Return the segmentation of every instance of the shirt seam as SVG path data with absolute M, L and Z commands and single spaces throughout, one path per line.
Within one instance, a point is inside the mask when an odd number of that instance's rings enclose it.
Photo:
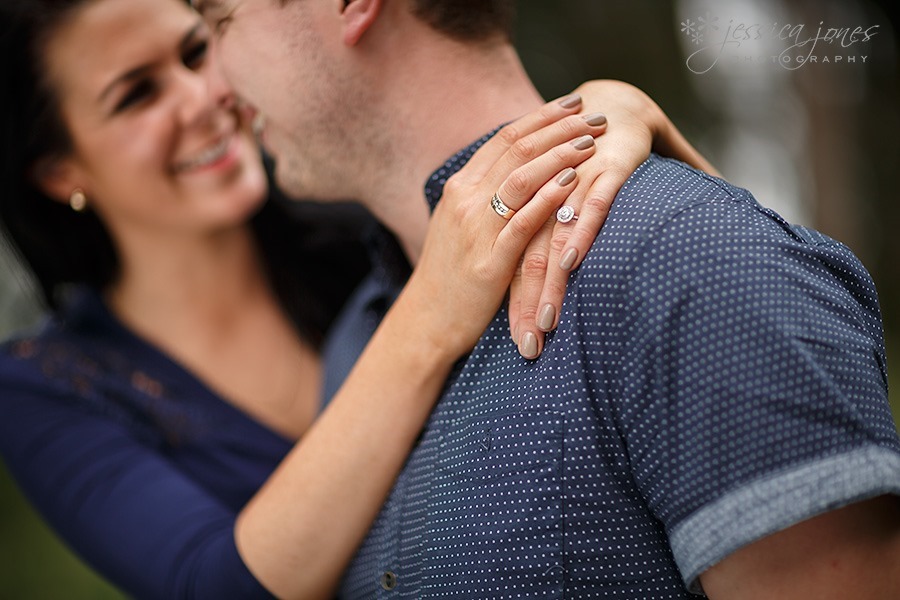
M 645 249 L 660 235 L 663 230 L 677 218 L 686 212 L 700 206 L 711 204 L 721 197 L 693 201 L 674 212 L 648 230 L 644 239 L 636 246 L 632 254 L 638 258 L 626 267 L 621 288 L 618 293 L 619 301 L 617 305 L 615 322 L 620 323 L 626 322 L 625 308 L 627 304 L 626 300 L 636 278 L 636 272 L 642 263 L 642 259 L 646 254 Z M 658 161 L 667 163 L 674 167 L 686 172 L 698 174 L 705 180 L 727 195 L 730 200 L 735 201 L 740 199 L 733 188 L 721 180 L 713 177 L 701 171 L 696 170 L 681 162 L 656 156 Z M 620 360 L 616 360 L 610 367 L 613 373 L 614 391 L 614 398 L 622 398 L 621 380 L 622 382 Z M 622 439 L 626 456 L 631 464 L 628 448 L 627 439 L 618 416 L 618 411 L 614 409 L 612 417 L 616 427 Z M 626 332 L 624 328 L 619 328 L 616 337 L 616 347 L 624 349 L 626 342 Z M 649 164 L 647 160 L 635 173 Z M 579 300 L 578 312 L 581 313 L 581 304 Z M 615 405 L 611 402 L 611 406 L 615 409 Z

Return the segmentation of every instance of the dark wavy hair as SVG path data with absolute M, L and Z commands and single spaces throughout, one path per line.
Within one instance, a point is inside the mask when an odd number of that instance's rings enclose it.
M 60 114 L 58 99 L 43 74 L 43 49 L 51 35 L 88 0 L 1 0 L 0 9 L 0 139 L 3 159 L 0 163 L 0 225 L 13 254 L 29 267 L 45 305 L 54 310 L 60 309 L 66 286 L 82 284 L 102 290 L 117 278 L 120 266 L 117 252 L 107 228 L 93 211 L 77 212 L 45 195 L 35 183 L 33 172 L 40 161 L 66 156 L 73 146 Z M 359 233 L 371 217 L 352 207 L 335 208 L 336 216 L 323 209 L 304 211 L 277 198 L 270 198 L 251 221 L 271 284 L 301 336 L 317 346 L 341 305 L 368 267 Z
M 501 33 L 506 39 L 511 41 L 516 11 L 515 0 L 410 0 L 413 13 L 433 28 L 455 39 L 462 41 L 484 41 Z

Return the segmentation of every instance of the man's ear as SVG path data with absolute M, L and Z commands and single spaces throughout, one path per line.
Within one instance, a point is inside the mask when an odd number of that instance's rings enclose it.
M 348 46 L 355 46 L 376 20 L 383 7 L 383 0 L 344 0 L 344 7 L 342 13 L 344 22 L 343 35 L 343 43 Z
M 80 175 L 80 171 L 69 158 L 51 158 L 47 157 L 38 160 L 33 167 L 30 174 L 33 183 L 45 194 L 52 199 L 67 205 L 73 190 L 85 187 L 85 183 Z

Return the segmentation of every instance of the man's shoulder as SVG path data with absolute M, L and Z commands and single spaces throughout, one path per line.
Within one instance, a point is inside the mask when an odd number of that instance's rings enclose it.
M 677 283 L 679 273 L 692 280 L 697 278 L 697 265 L 728 264 L 731 272 L 756 272 L 763 266 L 783 265 L 790 254 L 792 263 L 814 270 L 839 271 L 854 280 L 869 281 L 868 272 L 846 246 L 816 231 L 790 224 L 774 211 L 759 204 L 749 191 L 694 169 L 678 161 L 662 158 L 654 155 L 642 164 L 624 184 L 614 201 L 607 220 L 581 266 L 581 275 L 575 285 L 584 288 L 614 281 L 620 284 L 642 273 L 650 273 L 664 278 L 667 283 Z M 834 283 L 842 286 L 846 283 L 843 279 Z
M 617 194 L 611 210 L 609 224 L 614 227 L 622 225 L 656 228 L 682 213 L 700 206 L 714 204 L 756 209 L 761 208 L 747 190 L 735 186 L 724 180 L 697 170 L 679 161 L 658 156 L 654 154 L 635 170 Z
M 773 248 L 783 243 L 814 247 L 830 247 L 852 258 L 852 252 L 842 244 L 816 231 L 789 223 L 778 213 L 759 204 L 750 191 L 695 169 L 679 161 L 653 155 L 629 176 L 613 201 L 608 217 L 586 260 L 607 260 L 610 253 L 651 252 L 666 254 L 673 252 L 700 252 L 707 254 L 718 251 L 734 252 L 746 243 Z
M 690 251 L 690 246 L 703 246 L 701 240 L 717 229 L 727 228 L 726 222 L 752 221 L 758 217 L 768 221 L 781 218 L 760 206 L 748 191 L 694 169 L 678 161 L 653 155 L 633 172 L 615 197 L 607 219 L 582 265 L 582 270 L 602 270 L 608 273 L 617 264 L 623 269 L 634 266 L 635 261 L 659 248 L 660 237 L 672 237 L 667 246 L 672 253 Z M 782 220 L 777 226 L 791 228 Z

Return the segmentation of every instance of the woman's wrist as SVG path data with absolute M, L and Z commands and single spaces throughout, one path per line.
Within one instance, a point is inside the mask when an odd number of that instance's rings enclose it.
M 450 366 L 470 349 L 472 345 L 471 335 L 465 339 L 455 333 L 454 328 L 448 326 L 455 316 L 446 314 L 449 308 L 443 306 L 438 300 L 441 295 L 439 290 L 433 289 L 421 280 L 415 272 L 382 322 L 381 328 L 385 335 L 390 336 L 396 345 L 394 349 L 412 351 L 416 356 L 416 360 L 421 362 L 419 368 L 440 370 L 443 366 L 449 371 Z

